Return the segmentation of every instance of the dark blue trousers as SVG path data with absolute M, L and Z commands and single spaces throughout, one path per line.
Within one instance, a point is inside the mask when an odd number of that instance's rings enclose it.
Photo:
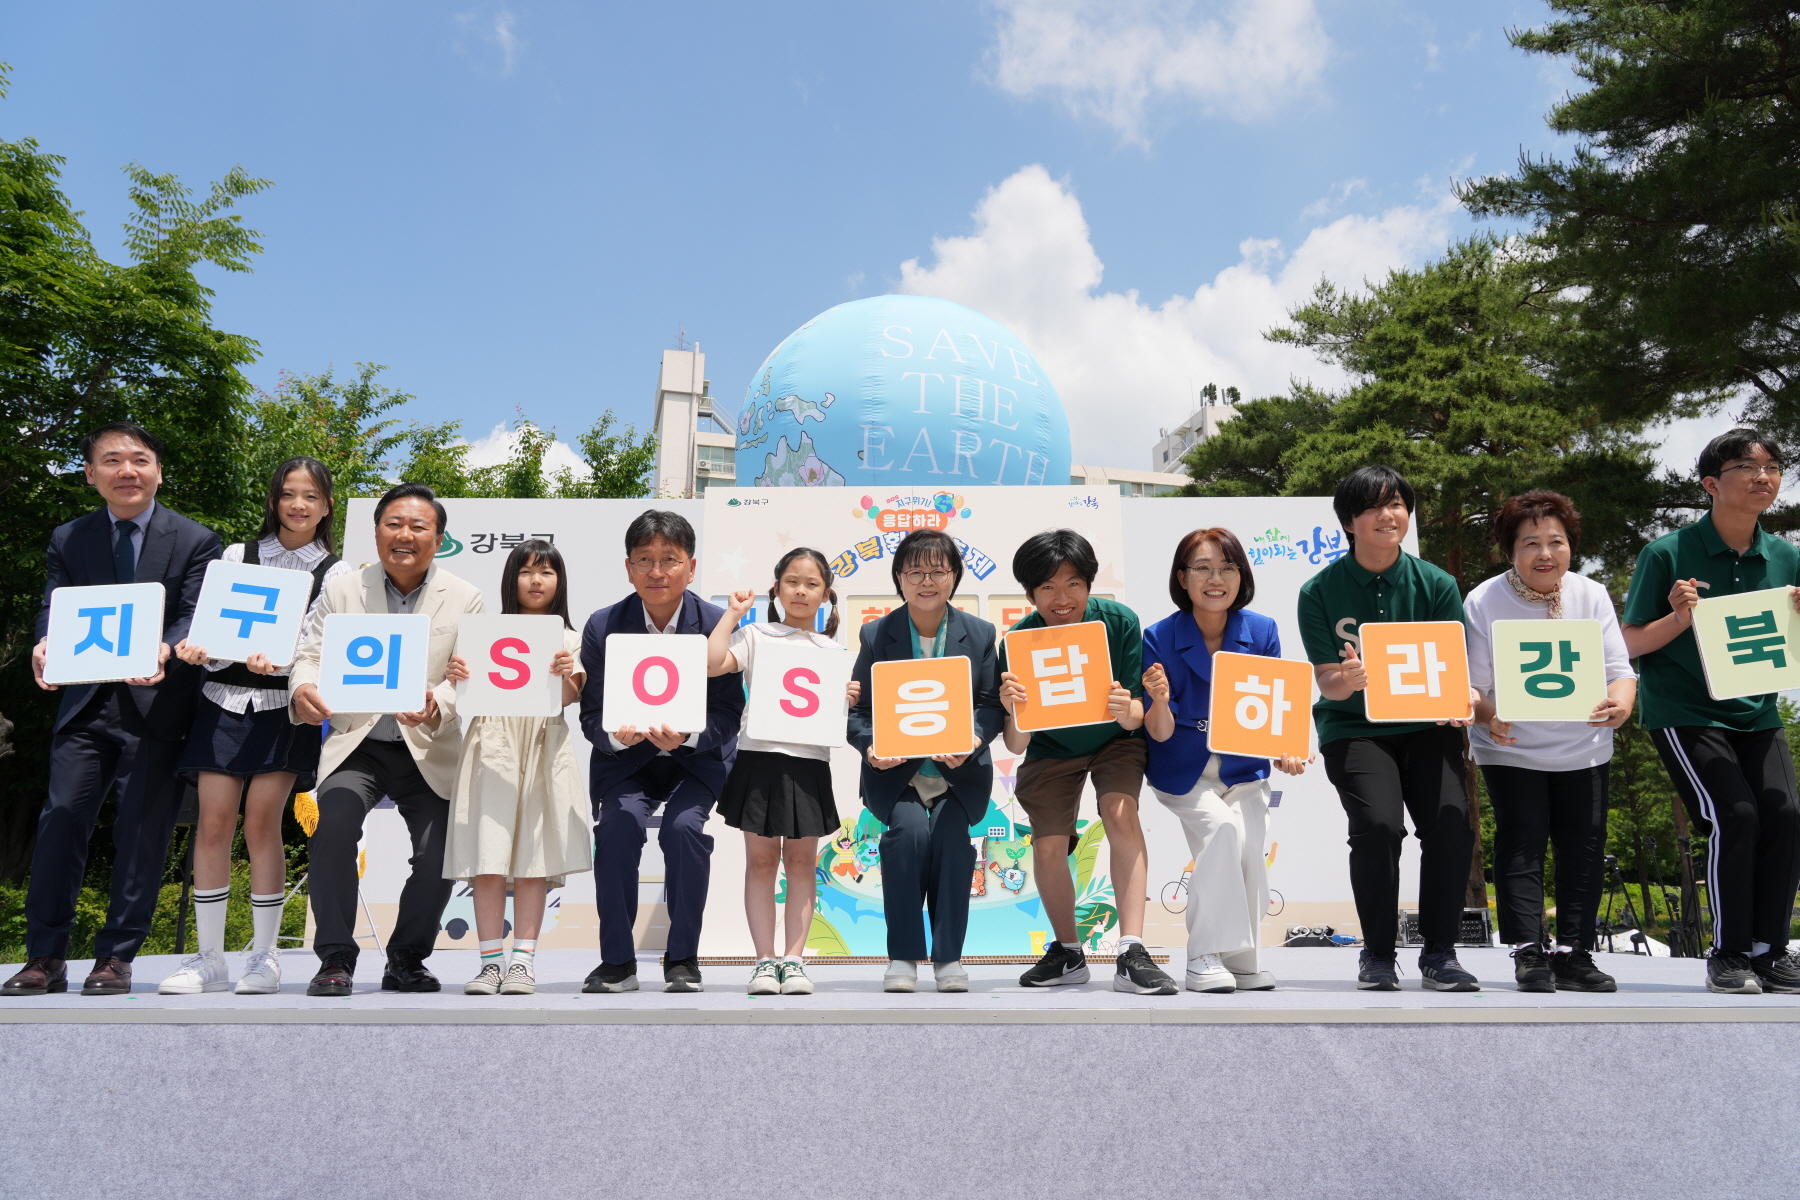
M 671 758 L 657 757 L 596 802 L 594 873 L 603 962 L 619 964 L 635 961 L 634 925 L 638 906 L 639 865 L 650 819 L 662 807 L 658 838 L 664 859 L 669 929 L 664 962 L 674 962 L 696 957 L 710 877 L 710 858 L 715 840 L 703 830 L 716 796 Z
M 967 928 L 975 855 L 962 806 L 950 795 L 941 796 L 929 811 L 910 786 L 896 803 L 880 841 L 883 898 L 889 958 L 939 963 L 960 961 Z M 928 955 L 922 906 L 930 911 L 931 941 Z
M 101 685 L 87 704 L 52 737 L 48 796 L 40 817 L 26 902 L 27 955 L 66 958 L 94 825 L 104 797 L 117 784 L 116 818 L 113 827 L 115 854 L 107 919 L 95 939 L 95 956 L 133 959 L 150 931 L 183 786 L 174 773 L 186 743 L 152 737 L 122 684 Z

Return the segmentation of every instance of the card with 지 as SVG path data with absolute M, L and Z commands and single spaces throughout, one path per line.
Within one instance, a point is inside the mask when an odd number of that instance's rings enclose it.
M 164 593 L 161 583 L 59 587 L 52 592 L 46 641 L 45 682 L 60 685 L 154 677 L 159 669 Z
M 1795 612 L 1791 588 L 1781 587 L 1699 601 L 1693 611 L 1693 629 L 1711 697 L 1715 700 L 1764 695 L 1800 687 L 1800 613 Z

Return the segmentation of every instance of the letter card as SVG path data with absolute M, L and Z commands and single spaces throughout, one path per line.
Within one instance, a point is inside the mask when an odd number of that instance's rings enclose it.
M 1603 632 L 1601 621 L 1581 619 L 1547 620 L 1522 619 L 1493 621 L 1490 632 L 1498 717 L 1506 722 L 1585 721 L 1606 696 Z
M 1263 656 L 1223 652 L 1213 654 L 1208 739 L 1209 748 L 1220 753 L 1269 758 L 1288 756 L 1304 758 L 1311 752 L 1311 706 L 1314 669 L 1307 663 Z
M 1405 722 L 1467 719 L 1471 714 L 1465 631 L 1460 621 L 1363 623 L 1360 627 L 1361 656 L 1367 668 L 1368 684 L 1364 694 L 1367 717 L 1371 722 Z
M 1800 615 L 1795 612 L 1787 586 L 1699 601 L 1694 610 L 1693 632 L 1697 640 L 1709 692 L 1716 701 L 1800 688 Z
M 466 614 L 459 619 L 455 652 L 468 664 L 471 679 L 458 685 L 457 713 L 463 717 L 487 716 L 554 717 L 562 713 L 563 678 L 550 673 L 551 662 L 563 647 L 564 624 L 560 617 L 545 615 Z
M 1017 676 L 1027 691 L 1027 701 L 1013 714 L 1017 729 L 1028 732 L 1102 723 L 1112 720 L 1106 708 L 1112 677 L 1105 622 L 1094 621 L 1008 632 L 1003 635 L 1009 670 Z
M 847 687 L 856 657 L 845 649 L 826 649 L 796 637 L 765 640 L 755 651 L 754 670 L 746 705 L 746 735 L 761 740 L 827 747 L 844 745 L 847 716 Z
M 602 707 L 603 727 L 612 734 L 628 724 L 641 730 L 665 725 L 683 734 L 703 731 L 707 723 L 707 638 L 698 634 L 645 634 L 612 634 L 607 638 Z
M 312 578 L 308 572 L 217 560 L 209 562 L 188 636 L 189 642 L 205 649 L 212 660 L 243 662 L 256 652 L 263 652 L 278 667 L 292 664 L 309 602 Z
M 872 663 L 871 706 L 873 721 L 873 752 L 881 758 L 915 758 L 970 753 L 976 742 L 973 719 L 971 662 L 965 655 L 940 658 L 902 660 Z
M 427 696 L 426 669 L 429 652 L 430 618 L 423 614 L 343 614 L 325 616 L 318 688 L 325 705 L 335 713 L 397 713 L 422 711 Z
M 59 587 L 52 592 L 46 642 L 45 682 L 59 685 L 153 677 L 157 672 L 162 630 L 164 587 L 156 583 Z

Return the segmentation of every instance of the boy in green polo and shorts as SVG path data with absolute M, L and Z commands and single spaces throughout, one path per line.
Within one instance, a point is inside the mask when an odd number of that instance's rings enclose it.
M 1147 880 L 1147 854 L 1137 808 L 1146 761 L 1141 684 L 1142 632 L 1135 613 L 1125 605 L 1088 595 L 1099 566 L 1092 545 L 1078 533 L 1063 528 L 1029 538 L 1014 555 L 1013 573 L 1036 609 L 1011 628 L 1017 630 L 1095 621 L 1104 622 L 1113 674 L 1108 707 L 1111 722 L 1036 732 L 1018 731 L 1014 715 L 1028 700 L 1026 688 L 1008 666 L 1004 642 L 1000 651 L 1001 701 L 1007 713 L 1003 736 L 1008 750 L 1026 755 L 1018 770 L 1015 796 L 1031 822 L 1033 866 L 1039 896 L 1056 937 L 1038 963 L 1020 977 L 1021 987 L 1042 987 L 1086 983 L 1090 977 L 1079 936 L 1069 862 L 1084 783 L 1091 777 L 1110 850 L 1110 866 L 1121 933 L 1114 989 L 1141 995 L 1175 995 L 1179 989 L 1152 960 L 1142 942 Z
M 1773 504 L 1781 487 L 1782 451 L 1775 442 L 1752 429 L 1736 428 L 1712 440 L 1699 456 L 1698 473 L 1712 501 L 1710 511 L 1697 522 L 1655 540 L 1639 554 L 1621 620 L 1627 651 L 1640 662 L 1640 721 L 1650 734 L 1693 822 L 1708 839 L 1706 873 L 1713 918 L 1713 948 L 1705 971 L 1709 991 L 1729 994 L 1800 993 L 1800 960 L 1788 953 L 1790 918 L 1800 880 L 1800 808 L 1791 753 L 1774 694 L 1714 701 L 1711 697 L 1692 627 L 1694 606 L 1704 600 L 1800 583 L 1800 548 L 1761 529 L 1758 517 Z

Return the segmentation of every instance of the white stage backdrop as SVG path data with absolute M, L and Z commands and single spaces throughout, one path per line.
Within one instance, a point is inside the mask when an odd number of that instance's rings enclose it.
M 963 543 L 968 568 L 956 602 L 1003 629 L 1029 610 L 1010 569 L 1013 552 L 1026 535 L 1054 527 L 1074 527 L 1095 543 L 1101 567 L 1093 592 L 1130 603 L 1147 625 L 1173 612 L 1167 582 L 1173 549 L 1183 534 L 1202 526 L 1225 526 L 1238 535 L 1255 563 L 1258 610 L 1278 620 L 1285 657 L 1304 658 L 1293 613 L 1300 584 L 1346 549 L 1327 498 L 1141 499 L 1081 488 L 1019 487 L 877 494 L 852 488 L 716 489 L 701 500 L 448 500 L 449 531 L 438 562 L 482 588 L 490 611 L 499 612 L 499 574 L 510 546 L 529 536 L 550 536 L 564 553 L 575 624 L 628 591 L 622 533 L 633 517 L 652 505 L 683 512 L 699 532 L 699 593 L 715 602 L 736 587 L 766 592 L 777 557 L 798 544 L 817 548 L 832 564 L 842 611 L 838 639 L 854 649 L 859 627 L 897 604 L 889 569 L 891 548 L 910 527 L 940 527 Z M 1277 942 L 1286 924 L 1331 924 L 1346 932 L 1357 929 L 1347 875 L 1344 817 L 1318 763 L 1300 778 L 1274 776 L 1280 799 L 1271 820 L 1271 885 L 1277 895 L 1264 925 L 1264 943 Z M 1032 877 L 1027 822 L 1011 795 L 1018 761 L 996 740 L 994 799 L 986 819 L 971 830 L 981 865 L 973 882 L 970 955 L 1029 955 L 1049 936 Z M 855 755 L 847 747 L 833 754 L 834 782 L 845 827 L 822 844 L 817 871 L 820 900 L 808 948 L 820 954 L 884 955 L 877 825 L 859 805 Z M 1147 941 L 1181 947 L 1188 855 L 1179 827 L 1145 787 L 1140 810 L 1151 852 Z M 716 843 L 702 955 L 748 955 L 751 950 L 742 904 L 743 838 L 714 817 L 708 828 Z M 366 823 L 363 892 L 375 936 L 384 942 L 407 870 L 408 842 L 399 813 L 384 805 Z M 1089 946 L 1110 950 L 1118 930 L 1103 841 L 1078 856 L 1078 907 Z M 584 873 L 552 893 L 543 945 L 593 948 L 598 939 L 591 876 Z M 661 859 L 653 837 L 644 851 L 637 930 L 642 951 L 661 949 L 666 932 Z M 345 558 L 355 565 L 373 560 L 372 500 L 351 501 Z M 445 916 L 439 946 L 473 948 L 473 912 L 466 888 L 459 885 Z M 1407 854 L 1402 894 L 1416 896 L 1416 858 Z M 1082 805 L 1084 828 L 1097 819 L 1091 787 Z M 587 748 L 577 731 L 585 776 Z

